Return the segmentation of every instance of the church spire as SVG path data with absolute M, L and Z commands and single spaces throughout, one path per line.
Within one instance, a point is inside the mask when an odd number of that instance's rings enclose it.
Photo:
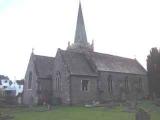
M 76 30 L 74 43 L 77 44 L 83 45 L 87 44 L 87 38 L 85 28 L 83 17 L 81 5 L 81 3 L 79 3 L 79 8 L 77 20 Z
M 81 5 L 81 3 L 79 3 L 79 8 L 78 12 L 77 23 L 76 27 L 75 36 L 74 43 L 71 45 L 69 42 L 67 49 L 69 50 L 80 51 L 84 52 L 82 51 L 93 51 L 93 47 L 94 49 L 93 45 L 91 45 L 87 42 L 87 38 L 85 28 L 83 17 Z

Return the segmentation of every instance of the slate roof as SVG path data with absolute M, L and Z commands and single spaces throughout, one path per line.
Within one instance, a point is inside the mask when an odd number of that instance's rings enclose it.
M 50 78 L 52 74 L 54 66 L 54 58 L 52 57 L 42 56 L 38 55 L 34 55 L 35 57 L 34 63 L 37 75 L 39 78 Z
M 61 55 L 62 55 L 64 60 L 68 66 L 69 70 L 70 70 L 71 74 L 88 75 L 93 75 L 91 76 L 97 75 L 97 74 L 96 70 L 93 69 L 95 65 L 97 71 L 106 71 L 124 73 L 137 74 L 142 75 L 146 75 L 146 70 L 139 64 L 137 60 L 133 59 L 116 56 L 112 55 L 99 53 L 95 52 L 87 52 L 87 54 L 85 54 L 73 51 L 66 50 L 66 51 L 61 50 Z
M 95 52 L 90 52 L 92 59 L 96 66 L 99 72 L 100 71 L 109 71 L 113 72 L 128 73 L 135 74 L 146 75 L 146 70 L 141 66 L 139 62 L 135 59 L 126 58 L 112 55 L 99 53 Z
M 74 52 L 66 50 L 67 51 L 61 50 L 60 51 L 60 52 L 65 63 L 68 67 L 69 70 L 72 75 L 84 75 L 93 76 L 97 76 L 96 73 L 96 71 L 90 67 L 89 63 L 85 57 L 84 54 L 78 53 L 79 52 Z

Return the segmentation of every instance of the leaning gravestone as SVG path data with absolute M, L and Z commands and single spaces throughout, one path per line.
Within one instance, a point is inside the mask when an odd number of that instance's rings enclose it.
M 145 109 L 139 108 L 137 112 L 136 113 L 136 120 L 151 120 L 149 113 L 144 110 Z

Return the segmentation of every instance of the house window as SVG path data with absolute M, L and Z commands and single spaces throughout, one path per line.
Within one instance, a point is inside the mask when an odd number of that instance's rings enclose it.
M 112 76 L 110 74 L 108 77 L 108 91 L 111 95 L 112 91 Z
M 142 89 L 142 80 L 143 79 L 139 78 L 138 83 L 138 88 L 141 89 Z
M 82 91 L 88 91 L 88 88 L 89 80 L 83 80 L 81 81 L 81 85 L 82 87 L 81 86 Z
M 9 81 L 9 85 L 12 85 L 12 81 Z
M 125 89 L 129 90 L 128 89 L 128 76 L 126 76 L 125 79 Z
M 32 72 L 29 72 L 29 76 L 28 83 L 28 89 L 31 89 L 32 77 Z
M 8 86 L 3 86 L 4 89 L 8 88 L 6 87 Z

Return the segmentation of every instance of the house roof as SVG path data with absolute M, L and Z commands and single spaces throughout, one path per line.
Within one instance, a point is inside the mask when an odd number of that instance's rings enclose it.
M 43 56 L 37 55 L 33 55 L 35 56 L 34 63 L 36 71 L 38 77 L 43 78 L 50 78 L 52 74 L 53 69 L 54 65 L 53 67 L 54 63 L 54 58 L 52 57 Z
M 71 74 L 90 75 L 96 75 L 97 72 L 95 71 L 106 71 L 123 73 L 138 74 L 142 75 L 146 75 L 146 70 L 139 64 L 137 60 L 133 59 L 126 58 L 112 55 L 99 53 L 95 52 L 88 52 L 84 54 L 79 52 L 71 51 L 68 50 L 66 51 L 61 50 L 61 54 L 62 54 L 64 60 L 68 66 L 69 70 L 70 70 Z
M 61 50 L 60 51 L 60 52 L 65 63 L 68 67 L 69 70 L 72 75 L 85 75 L 92 76 L 96 76 L 96 71 L 90 67 L 89 62 L 84 56 L 85 55 L 77 52 L 76 52 L 65 50 L 67 51 Z

